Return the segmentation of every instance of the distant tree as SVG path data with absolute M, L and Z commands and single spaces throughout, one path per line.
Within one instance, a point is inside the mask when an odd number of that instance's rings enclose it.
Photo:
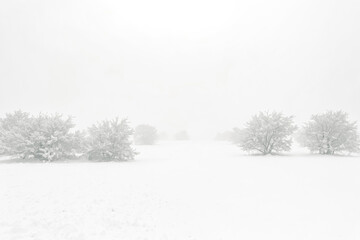
M 74 126 L 71 117 L 65 118 L 58 114 L 54 115 L 47 115 L 41 114 L 37 116 L 31 116 L 27 113 L 18 111 L 11 114 L 6 114 L 5 118 L 0 120 L 0 144 L 5 153 L 11 155 L 18 155 L 25 159 L 28 158 L 34 158 L 45 161 L 50 161 L 72 157 L 79 151 L 79 147 L 82 143 L 83 139 L 79 132 L 72 133 L 71 131 Z
M 233 128 L 233 129 L 230 140 L 233 143 L 238 144 L 243 141 L 244 141 L 244 137 L 247 135 L 245 135 L 246 131 L 245 129 L 235 128 Z
M 231 131 L 226 131 L 218 133 L 217 133 L 215 137 L 215 140 L 218 141 L 232 141 L 233 137 L 233 134 L 235 134 Z
M 187 140 L 189 139 L 189 135 L 188 135 L 187 131 L 183 130 L 183 131 L 178 132 L 174 135 L 174 139 L 177 140 Z
M 161 140 L 169 140 L 169 136 L 167 132 L 163 131 L 162 131 L 158 133 L 158 139 Z
M 133 160 L 136 153 L 134 149 L 132 148 L 132 144 L 130 139 L 133 134 L 133 129 L 129 125 L 126 119 L 120 121 L 117 117 L 116 119 L 109 121 L 104 121 L 94 125 L 88 130 L 89 135 L 88 138 L 88 152 L 89 160 L 108 161 L 124 161 Z
M 148 125 L 142 124 L 144 125 L 140 125 L 135 128 L 134 138 L 135 144 L 142 145 L 151 145 L 155 143 L 158 137 L 157 131 L 155 127 Z
M 241 130 L 239 129 L 233 129 L 237 133 L 237 137 L 233 140 L 237 144 L 245 151 L 254 152 L 252 151 L 259 152 L 264 155 L 268 154 L 277 153 L 284 151 L 290 151 L 292 142 L 291 136 L 296 129 L 296 127 L 293 122 L 293 117 L 286 117 L 281 114 L 283 113 L 272 112 L 274 113 L 261 112 L 260 113 L 252 117 L 252 119 L 247 123 L 245 128 Z
M 300 133 L 299 140 L 301 145 L 308 148 L 312 152 L 316 152 L 320 154 L 334 154 L 337 152 L 346 152 L 350 153 L 359 151 L 359 135 L 358 135 L 356 122 L 349 122 L 347 114 L 341 111 L 329 111 L 323 114 L 313 115 L 308 123 L 307 122 Z

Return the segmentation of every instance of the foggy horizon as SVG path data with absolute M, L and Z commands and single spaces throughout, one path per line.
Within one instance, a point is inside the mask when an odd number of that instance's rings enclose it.
M 358 106 L 360 83 L 360 27 L 359 2 L 351 1 L 253 1 L 249 2 L 227 1 L 185 1 L 181 3 L 171 3 L 164 1 L 135 1 L 131 2 L 103 1 L 68 1 L 56 2 L 40 1 L 8 1 L 0 3 L 0 80 L 0 114 L 21 110 L 35 114 L 40 112 L 57 113 L 73 116 L 78 128 L 86 128 L 99 121 L 117 116 L 128 119 L 133 127 L 139 124 L 150 124 L 170 134 L 183 130 L 188 131 L 191 138 L 213 138 L 216 133 L 240 127 L 259 111 L 280 111 L 287 115 L 293 115 L 297 124 L 301 124 L 315 114 L 330 110 L 342 110 L 348 113 L 351 120 L 360 121 L 360 110 Z

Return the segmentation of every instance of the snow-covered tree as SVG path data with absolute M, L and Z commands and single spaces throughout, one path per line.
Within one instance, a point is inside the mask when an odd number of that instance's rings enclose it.
M 233 129 L 230 141 L 235 144 L 238 144 L 244 140 L 246 130 L 245 129 L 241 129 L 236 127 L 234 128 Z
M 135 144 L 144 145 L 151 145 L 155 143 L 158 137 L 157 131 L 155 127 L 149 125 L 143 124 L 141 125 L 139 125 L 135 128 L 134 137 Z
M 346 152 L 350 153 L 359 151 L 359 137 L 356 122 L 349 122 L 347 114 L 341 111 L 329 111 L 323 114 L 313 115 L 308 123 L 306 123 L 301 132 L 299 137 L 299 141 L 301 145 L 308 148 L 312 152 L 316 152 L 320 154 L 332 154 Z
M 245 129 L 237 129 L 233 130 L 237 133 L 237 138 L 234 138 L 235 143 L 239 145 L 244 151 L 253 152 L 259 152 L 264 155 L 268 154 L 277 153 L 284 151 L 288 151 L 291 149 L 292 141 L 291 136 L 296 129 L 296 127 L 293 122 L 293 117 L 287 117 L 280 113 L 275 112 L 271 113 L 265 112 L 261 112 L 253 117 L 246 125 Z
M 116 119 L 109 121 L 104 121 L 94 125 L 88 130 L 89 134 L 88 139 L 88 145 L 89 149 L 88 154 L 90 160 L 105 161 L 115 160 L 116 161 L 122 161 L 133 160 L 136 153 L 132 147 L 132 143 L 130 139 L 133 134 L 133 129 L 129 125 L 126 119 L 120 121 L 117 117 Z
M 2 153 L 10 155 L 25 154 L 26 143 L 26 139 L 29 135 L 28 128 L 29 130 L 31 120 L 29 114 L 25 112 L 20 111 L 16 111 L 13 113 L 7 113 L 5 117 L 0 119 L 0 147 Z
M 231 131 L 223 131 L 225 132 L 220 132 L 216 134 L 215 139 L 217 141 L 232 141 L 234 133 Z
M 80 133 L 72 133 L 71 131 L 74 126 L 70 117 L 64 119 L 60 114 L 52 115 L 47 115 L 41 114 L 37 116 L 31 116 L 27 113 L 18 111 L 11 114 L 7 114 L 4 118 L 0 120 L 0 143 L 5 153 L 12 155 L 18 155 L 24 158 L 36 158 L 45 161 L 51 161 L 63 158 L 73 157 L 78 152 L 82 139 Z

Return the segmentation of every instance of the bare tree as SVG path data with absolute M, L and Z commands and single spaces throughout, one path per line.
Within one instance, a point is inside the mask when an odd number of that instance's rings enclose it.
M 234 128 L 236 138 L 233 139 L 236 144 L 237 144 L 245 151 L 251 152 L 255 151 L 265 155 L 267 154 L 278 153 L 284 151 L 289 151 L 291 148 L 292 140 L 291 136 L 296 129 L 296 127 L 293 122 L 293 116 L 287 117 L 282 115 L 282 113 L 272 112 L 274 113 L 261 112 L 253 117 L 246 125 L 247 126 L 243 129 Z
M 320 154 L 334 154 L 337 152 L 346 152 L 350 153 L 359 151 L 359 135 L 358 135 L 356 122 L 349 122 L 347 114 L 341 111 L 329 111 L 323 114 L 313 115 L 308 123 L 306 123 L 302 130 L 300 134 L 299 141 L 301 145 L 308 148 L 312 152 L 316 152 Z

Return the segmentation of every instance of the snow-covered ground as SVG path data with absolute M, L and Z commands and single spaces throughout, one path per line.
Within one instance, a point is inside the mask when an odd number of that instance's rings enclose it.
M 248 156 L 234 145 L 218 142 L 164 142 L 154 146 L 136 146 L 140 153 L 134 162 L 108 163 L 28 163 L 0 164 L 0 239 L 39 240 L 89 240 L 93 239 L 106 240 L 146 240 L 206 240 L 271 239 L 278 240 L 311 239 L 316 240 L 349 239 L 360 240 L 360 157 L 313 156 L 299 152 L 284 156 Z

